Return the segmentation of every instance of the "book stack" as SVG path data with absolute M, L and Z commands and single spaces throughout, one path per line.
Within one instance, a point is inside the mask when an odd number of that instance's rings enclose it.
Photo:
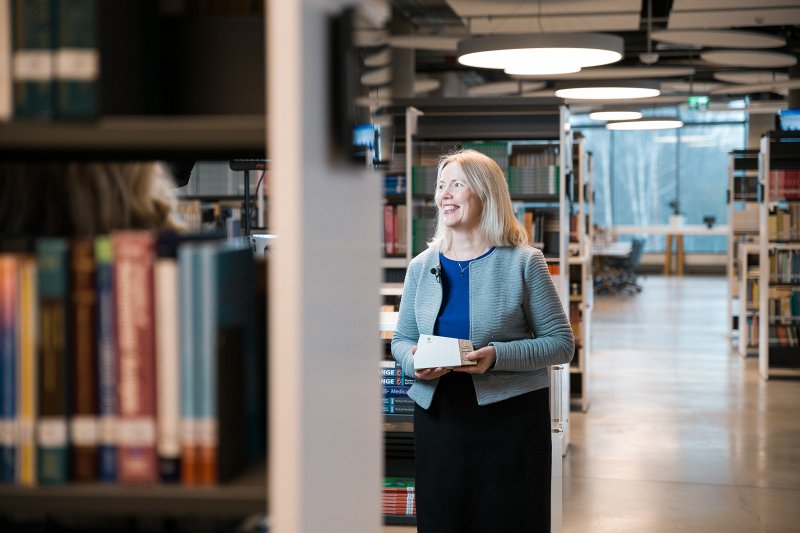
M 412 415 L 414 412 L 414 401 L 407 396 L 408 390 L 414 382 L 414 378 L 403 375 L 401 366 L 393 361 L 381 361 L 381 382 L 383 394 L 383 414 L 401 414 Z
M 416 516 L 415 482 L 414 478 L 406 477 L 385 477 L 382 492 L 382 507 L 384 515 L 405 516 Z
M 259 458 L 264 443 L 263 404 L 260 399 L 264 382 L 257 351 L 256 263 L 247 242 L 141 231 L 121 231 L 95 238 L 44 238 L 33 241 L 0 242 L 0 467 L 0 482 L 27 485 L 62 484 L 70 482 L 177 483 L 212 485 L 223 482 Z

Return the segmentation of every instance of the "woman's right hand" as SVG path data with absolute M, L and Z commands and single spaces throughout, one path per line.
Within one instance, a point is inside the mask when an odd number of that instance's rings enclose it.
M 418 379 L 429 380 L 438 378 L 450 372 L 452 369 L 438 367 L 436 368 L 421 369 L 415 371 L 415 377 Z M 412 349 L 412 355 L 416 352 L 417 348 L 415 345 Z

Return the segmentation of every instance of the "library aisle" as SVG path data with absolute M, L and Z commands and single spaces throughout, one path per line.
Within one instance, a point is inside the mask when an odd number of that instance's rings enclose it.
M 633 297 L 596 297 L 593 314 L 593 398 L 589 413 L 572 412 L 572 441 L 564 466 L 564 533 L 693 531 L 760 532 L 796 531 L 800 518 L 800 427 L 800 381 L 773 379 L 766 383 L 758 377 L 757 358 L 743 359 L 732 350 L 726 336 L 726 283 L 724 277 L 674 277 L 650 276 L 640 279 L 644 291 Z M 385 527 L 384 533 L 412 533 L 415 528 Z
M 644 288 L 640 294 L 629 298 L 595 297 L 593 356 L 593 402 L 589 413 L 572 413 L 572 445 L 564 466 L 564 532 L 608 532 L 715 531 L 738 532 L 795 531 L 800 520 L 800 416 L 800 380 L 760 380 L 756 358 L 741 359 L 726 338 L 726 283 L 724 277 L 672 277 L 650 276 L 640 279 Z

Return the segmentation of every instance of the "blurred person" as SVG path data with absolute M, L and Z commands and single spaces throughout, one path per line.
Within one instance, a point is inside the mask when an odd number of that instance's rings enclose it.
M 27 162 L 23 163 L 0 163 L 0 236 L 95 236 L 122 229 L 179 230 L 182 224 L 175 218 L 176 197 L 171 173 L 161 162 Z
M 527 235 L 515 217 L 505 177 L 495 161 L 474 150 L 465 150 L 443 157 L 438 164 L 435 203 L 438 211 L 436 232 L 427 249 L 412 260 L 407 271 L 391 353 L 406 375 L 416 377 L 408 395 L 416 402 L 414 418 L 416 470 L 417 525 L 419 533 L 517 533 L 550 531 L 551 437 L 548 366 L 568 363 L 574 354 L 574 337 L 541 251 L 528 245 Z M 414 370 L 414 356 L 421 333 L 472 340 L 474 350 L 465 356 L 477 365 Z

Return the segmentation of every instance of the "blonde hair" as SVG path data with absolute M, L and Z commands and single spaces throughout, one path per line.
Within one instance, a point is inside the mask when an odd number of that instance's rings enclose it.
M 75 162 L 71 163 L 9 163 L 0 165 L 0 234 L 7 236 L 94 236 L 122 229 L 178 230 L 183 228 L 174 215 L 177 201 L 171 176 L 164 166 L 157 162 Z
M 479 198 L 482 205 L 482 212 L 479 231 L 489 246 L 514 246 L 528 242 L 527 234 L 515 216 L 505 176 L 496 162 L 482 153 L 471 149 L 466 149 L 442 156 L 439 161 L 437 169 L 437 183 L 446 165 L 454 163 L 459 164 L 464 174 L 466 183 Z M 436 231 L 428 246 L 443 251 L 449 250 L 452 244 L 452 230 L 444 224 L 440 213 L 437 213 Z

